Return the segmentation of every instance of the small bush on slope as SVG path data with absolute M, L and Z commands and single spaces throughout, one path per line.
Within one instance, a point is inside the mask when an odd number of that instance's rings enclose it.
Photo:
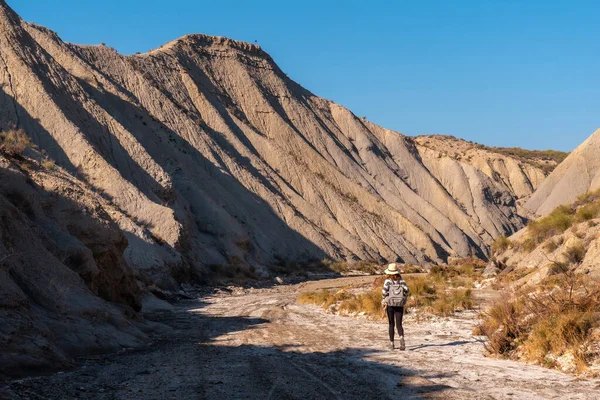
M 22 129 L 11 129 L 6 132 L 2 132 L 0 135 L 2 142 L 0 145 L 0 151 L 8 156 L 18 156 L 22 155 L 27 148 L 33 147 L 29 137 Z
M 571 355 L 574 361 L 573 371 L 566 368 L 569 372 L 582 372 L 596 359 L 600 357 L 594 346 L 594 339 L 592 333 L 600 327 L 600 321 L 597 316 L 600 311 L 600 283 L 592 282 L 585 276 L 573 274 L 566 265 L 561 265 L 557 268 L 557 274 L 549 277 L 537 288 L 530 287 L 523 289 L 510 298 L 505 298 L 495 303 L 483 313 L 483 319 L 479 330 L 488 337 L 487 350 L 492 354 L 507 358 L 525 360 L 552 367 L 560 367 L 560 356 Z
M 53 160 L 49 159 L 44 159 L 41 164 L 43 168 L 47 170 L 51 170 L 54 169 L 55 165 L 55 163 Z
M 528 225 L 528 232 L 530 237 L 538 244 L 549 238 L 558 234 L 562 233 L 572 226 L 575 218 L 574 217 L 575 211 L 569 206 L 560 206 L 547 216 L 530 222 Z
M 495 239 L 491 247 L 492 253 L 493 254 L 498 254 L 503 252 L 510 248 L 512 245 L 511 241 L 505 236 L 499 236 L 499 237 Z

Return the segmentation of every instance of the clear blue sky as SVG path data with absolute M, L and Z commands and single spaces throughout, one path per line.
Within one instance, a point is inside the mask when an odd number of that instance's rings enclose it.
M 339 1 L 328 0 L 278 1 L 120 0 L 7 0 L 25 20 L 36 22 L 58 32 L 65 41 L 84 44 L 106 43 L 124 53 L 143 52 L 188 33 L 203 33 L 259 43 L 289 76 L 316 94 L 348 107 L 358 115 L 389 128 L 411 135 L 430 133 L 450 134 L 489 145 L 571 150 L 600 126 L 600 1 L 487 0 Z

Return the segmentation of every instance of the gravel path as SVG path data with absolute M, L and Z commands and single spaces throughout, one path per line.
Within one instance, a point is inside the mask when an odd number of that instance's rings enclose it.
M 151 316 L 173 328 L 171 333 L 145 350 L 87 359 L 75 370 L 46 377 L 33 378 L 12 382 L 0 395 L 12 399 L 60 399 L 71 398 L 94 399 L 330 399 L 409 399 L 413 398 L 474 399 L 600 399 L 599 381 L 581 380 L 547 369 L 515 362 L 487 358 L 482 355 L 483 345 L 471 332 L 476 322 L 474 313 L 420 323 L 412 322 L 406 326 L 407 352 L 387 350 L 387 326 L 382 323 L 327 314 L 318 307 L 298 304 L 295 300 L 301 291 L 327 287 L 332 288 L 359 283 L 369 284 L 373 277 L 333 279 L 265 289 L 243 290 L 232 293 L 219 293 L 179 304 L 174 311 Z

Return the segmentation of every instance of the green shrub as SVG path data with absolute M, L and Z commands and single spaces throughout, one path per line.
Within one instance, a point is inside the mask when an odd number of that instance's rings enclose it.
M 576 220 L 579 222 L 584 221 L 588 221 L 597 217 L 600 213 L 600 203 L 593 203 L 582 207 L 577 210 L 576 216 Z
M 552 213 L 545 217 L 530 222 L 527 226 L 529 237 L 533 242 L 534 248 L 547 239 L 563 232 L 570 228 L 575 220 L 574 211 L 570 206 L 558 206 Z

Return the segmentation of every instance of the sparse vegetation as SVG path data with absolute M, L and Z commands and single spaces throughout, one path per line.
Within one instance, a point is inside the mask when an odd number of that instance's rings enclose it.
M 434 268 L 426 275 L 405 275 L 404 278 L 412 292 L 406 304 L 407 309 L 415 309 L 424 314 L 433 315 L 448 316 L 459 310 L 468 310 L 474 307 L 471 290 L 474 278 L 480 275 L 480 271 L 474 265 L 463 265 L 458 267 Z M 385 278 L 381 276 L 374 281 L 373 288 L 367 291 L 361 291 L 346 289 L 335 292 L 324 290 L 313 292 L 302 293 L 297 301 L 307 304 L 315 304 L 329 310 L 352 314 L 363 313 L 373 319 L 382 318 L 381 295 L 381 287 Z
M 485 150 L 506 156 L 514 158 L 520 161 L 542 169 L 547 175 L 570 154 L 570 153 L 553 150 L 531 150 L 520 148 L 491 147 L 469 141 L 465 141 L 454 136 L 450 135 L 433 135 L 443 139 L 447 139 L 471 145 L 470 148 L 475 148 Z M 431 147 L 430 141 L 424 141 L 423 145 Z
M 503 235 L 496 238 L 493 243 L 491 248 L 493 254 L 497 254 L 501 253 L 505 251 L 512 246 L 511 242 L 507 237 Z
M 530 222 L 527 227 L 527 237 L 517 245 L 522 249 L 529 252 L 533 250 L 539 245 L 547 241 L 544 245 L 544 249 L 551 252 L 555 250 L 562 244 L 553 239 L 555 236 L 560 235 L 575 224 L 587 221 L 589 227 L 595 226 L 595 221 L 591 221 L 600 215 L 600 191 L 591 192 L 579 197 L 577 201 L 570 205 L 563 205 L 558 207 L 547 216 Z M 574 234 L 581 239 L 585 236 L 585 232 L 574 231 Z
M 558 273 L 547 278 L 539 288 L 528 287 L 516 293 L 510 298 L 505 298 L 494 304 L 484 313 L 480 331 L 488 337 L 487 350 L 491 353 L 505 358 L 522 359 L 551 367 L 557 367 L 557 359 L 569 353 L 574 359 L 576 371 L 581 372 L 596 358 L 600 356 L 591 349 L 592 331 L 600 326 L 600 320 L 596 317 L 600 309 L 600 285 L 580 275 L 572 275 L 565 271 L 564 265 L 560 265 L 556 268 Z
M 55 163 L 53 160 L 46 158 L 48 159 L 44 159 L 41 163 L 42 167 L 47 170 L 51 170 L 55 168 Z
M 512 157 L 542 169 L 547 173 L 549 173 L 569 155 L 570 153 L 553 150 L 531 150 L 519 148 L 514 148 L 492 147 L 482 146 L 488 150 L 503 155 Z
M 11 157 L 20 156 L 24 153 L 26 149 L 33 147 L 33 145 L 28 135 L 21 129 L 11 129 L 7 131 L 0 133 L 0 138 L 2 141 L 0 145 L 0 151 L 6 155 Z
M 592 348 L 594 337 L 593 331 L 599 333 L 600 321 L 597 317 L 600 310 L 600 284 L 587 276 L 576 272 L 586 256 L 587 249 L 584 243 L 575 241 L 562 253 L 564 262 L 550 260 L 549 275 L 537 286 L 524 286 L 510 297 L 505 296 L 483 313 L 483 320 L 478 330 L 489 338 L 486 348 L 490 353 L 503 357 L 530 361 L 550 367 L 556 367 L 569 372 L 583 372 L 593 360 L 600 358 L 600 353 Z M 549 240 L 544 246 L 549 251 L 555 251 L 565 240 L 561 236 Z M 567 212 L 566 208 L 559 208 L 552 220 L 560 222 L 566 215 L 575 215 Z M 568 358 L 574 361 L 567 363 Z

